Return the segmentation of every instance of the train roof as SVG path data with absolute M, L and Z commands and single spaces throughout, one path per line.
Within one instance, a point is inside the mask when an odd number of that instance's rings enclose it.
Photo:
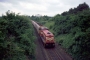
M 40 29 L 43 30 L 50 30 L 48 28 L 44 26 L 40 26 Z
M 43 32 L 45 35 L 46 36 L 55 36 L 48 30 L 43 30 Z

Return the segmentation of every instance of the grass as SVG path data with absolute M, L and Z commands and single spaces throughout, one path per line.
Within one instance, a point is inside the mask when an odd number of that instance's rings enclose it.
M 73 36 L 72 34 L 62 34 L 56 37 L 56 39 L 57 43 L 62 45 L 64 48 L 68 48 L 74 43 Z
M 44 26 L 48 27 L 51 32 L 53 33 L 54 32 L 52 28 L 54 25 L 54 21 L 48 21 L 44 24 Z
M 47 22 L 49 21 L 47 21 L 45 25 L 47 27 L 50 29 L 51 28 L 49 27 L 54 25 L 54 22 L 52 21 Z

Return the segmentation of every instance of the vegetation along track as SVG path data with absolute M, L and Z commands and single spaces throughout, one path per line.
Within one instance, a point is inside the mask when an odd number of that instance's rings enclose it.
M 57 43 L 55 48 L 44 48 L 42 41 L 35 28 L 35 34 L 37 38 L 35 42 L 36 46 L 36 50 L 35 55 L 36 53 L 35 57 L 36 55 L 36 60 L 72 60 L 72 58 L 60 47 Z

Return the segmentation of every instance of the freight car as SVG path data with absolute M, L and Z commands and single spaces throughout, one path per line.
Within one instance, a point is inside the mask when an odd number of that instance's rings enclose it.
M 44 47 L 55 47 L 55 43 L 54 36 L 49 30 L 47 27 L 37 24 L 35 21 L 32 21 L 32 23 L 36 29 L 41 38 L 44 45 Z

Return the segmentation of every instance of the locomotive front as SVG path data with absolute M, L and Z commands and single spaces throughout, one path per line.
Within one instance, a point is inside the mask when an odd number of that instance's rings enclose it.
M 41 33 L 41 37 L 45 47 L 55 47 L 55 42 L 54 35 L 48 30 L 42 30 Z

